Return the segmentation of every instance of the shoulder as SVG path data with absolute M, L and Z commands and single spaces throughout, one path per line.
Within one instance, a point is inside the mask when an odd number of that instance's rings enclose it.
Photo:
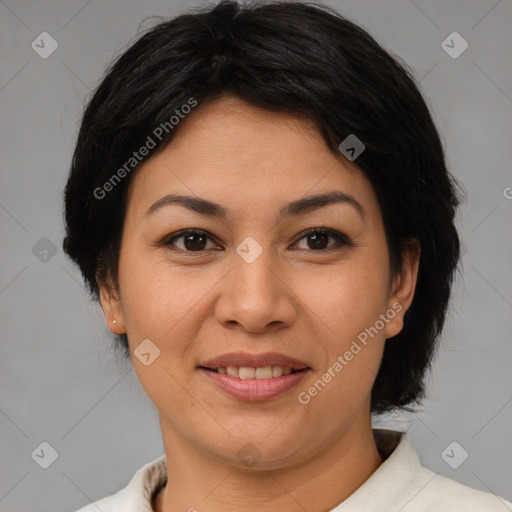
M 339 512 L 358 512 L 365 510 L 412 512 L 512 512 L 512 503 L 491 493 L 475 489 L 430 470 L 422 465 L 415 449 L 405 433 L 379 429 L 374 431 L 376 442 L 384 462 L 370 478 L 351 496 L 334 511 Z
M 118 510 L 119 501 L 117 493 L 95 501 L 79 509 L 74 512 L 98 512 L 99 509 L 102 512 L 117 512 Z
M 128 486 L 116 492 L 115 493 L 94 501 L 75 511 L 76 512 L 118 512 L 123 510 L 123 506 L 130 497 L 129 486 Z
M 132 477 L 127 486 L 115 493 L 95 501 L 75 511 L 78 512 L 138 512 L 141 510 L 151 510 L 151 501 L 153 493 L 167 480 L 167 471 L 166 456 L 162 455 L 141 467 Z
M 420 492 L 408 503 L 403 512 L 431 512 L 508 512 L 512 512 L 512 503 L 494 494 L 472 488 L 452 479 L 434 472 L 422 466 L 418 471 L 418 480 L 424 483 Z

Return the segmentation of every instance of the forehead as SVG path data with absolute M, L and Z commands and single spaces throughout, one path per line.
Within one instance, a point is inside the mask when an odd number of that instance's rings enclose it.
M 376 206 L 376 198 L 369 182 L 358 168 L 340 155 L 334 155 L 325 143 L 313 121 L 288 114 L 277 113 L 257 108 L 237 98 L 227 96 L 198 107 L 182 121 L 172 141 L 156 155 L 145 162 L 136 173 L 130 186 L 128 209 L 136 209 L 139 215 L 155 201 L 169 193 L 195 195 L 228 205 L 233 211 L 250 213 L 250 208 L 265 208 L 277 211 L 282 204 L 304 196 L 335 190 L 356 196 L 368 211 Z

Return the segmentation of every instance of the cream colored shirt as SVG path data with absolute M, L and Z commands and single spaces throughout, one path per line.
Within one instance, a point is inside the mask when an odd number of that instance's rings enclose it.
M 476 490 L 427 469 L 421 465 L 416 452 L 406 434 L 387 430 L 375 429 L 374 433 L 379 451 L 385 461 L 362 486 L 330 512 L 512 512 L 512 503 L 491 493 Z M 114 494 L 98 500 L 78 510 L 77 512 L 153 512 L 151 501 L 153 494 L 167 482 L 167 457 L 163 455 L 139 468 L 126 487 Z

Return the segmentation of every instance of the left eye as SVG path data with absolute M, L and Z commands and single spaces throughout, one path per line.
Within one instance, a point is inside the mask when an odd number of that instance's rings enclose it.
M 348 238 L 340 233 L 336 231 L 328 230 L 322 230 L 314 229 L 309 231 L 302 237 L 298 240 L 308 239 L 311 243 L 312 247 L 307 247 L 313 251 L 323 251 L 330 250 L 336 246 L 348 246 L 352 245 Z M 329 238 L 333 238 L 337 243 L 331 245 L 326 247 L 325 245 Z
M 309 247 L 304 249 L 316 252 L 325 252 L 337 246 L 351 246 L 352 244 L 348 238 L 337 231 L 313 229 L 305 233 L 294 245 L 296 245 L 302 240 L 308 240 Z M 198 230 L 186 230 L 171 237 L 164 242 L 164 246 L 177 246 L 175 243 L 178 239 L 183 241 L 183 246 L 177 248 L 187 252 L 201 252 L 207 249 L 206 245 L 208 240 L 215 242 L 212 238 L 208 236 L 206 232 Z M 336 243 L 329 245 L 329 238 L 334 239 Z M 304 250 L 302 247 L 298 250 Z

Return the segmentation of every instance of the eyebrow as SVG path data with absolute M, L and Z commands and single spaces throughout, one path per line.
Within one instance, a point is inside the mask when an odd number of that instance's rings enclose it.
M 345 204 L 353 207 L 364 220 L 366 216 L 366 212 L 362 205 L 351 195 L 338 191 L 332 191 L 321 194 L 309 196 L 290 202 L 279 210 L 279 221 L 285 217 L 296 216 L 333 204 Z M 228 212 L 222 205 L 196 196 L 187 196 L 175 194 L 168 194 L 158 200 L 147 209 L 145 216 L 148 216 L 166 206 L 173 205 L 180 205 L 188 209 L 203 215 L 225 219 Z

